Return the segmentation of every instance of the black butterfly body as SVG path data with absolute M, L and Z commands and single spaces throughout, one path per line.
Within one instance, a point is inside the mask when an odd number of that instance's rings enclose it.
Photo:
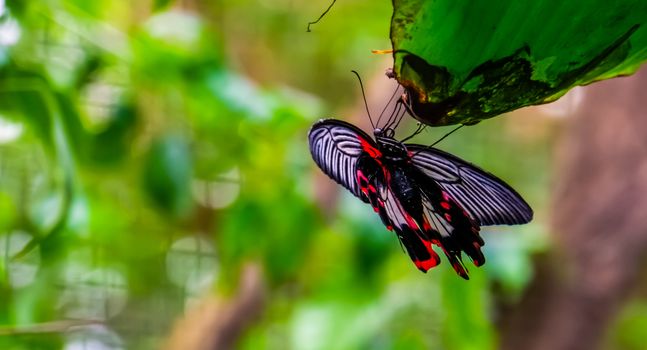
M 395 232 L 415 265 L 424 272 L 440 263 L 440 258 L 431 247 L 437 245 L 446 255 L 455 271 L 463 278 L 469 279 L 461 257 L 462 251 L 479 267 L 486 261 L 480 248 L 485 244 L 479 235 L 480 225 L 520 224 L 529 222 L 532 218 L 532 210 L 516 191 L 501 180 L 477 167 L 450 154 L 434 148 L 413 144 L 404 144 L 394 139 L 394 131 L 389 128 L 374 130 L 375 141 L 354 125 L 339 120 L 329 119 L 316 122 L 309 133 L 309 146 L 313 159 L 323 172 L 368 204 L 377 212 L 387 229 Z

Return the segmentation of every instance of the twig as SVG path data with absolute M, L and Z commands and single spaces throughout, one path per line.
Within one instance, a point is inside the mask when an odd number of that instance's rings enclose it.
M 318 19 L 312 22 L 309 22 L 307 26 L 307 32 L 311 32 L 310 26 L 319 22 L 331 9 L 334 4 L 335 4 L 336 0 L 333 0 L 327 9 L 320 15 Z
M 0 336 L 7 336 L 18 335 L 33 334 L 56 333 L 60 333 L 67 332 L 70 328 L 82 326 L 97 325 L 104 324 L 100 321 L 84 320 L 60 320 L 58 321 L 54 321 L 20 326 L 0 327 Z

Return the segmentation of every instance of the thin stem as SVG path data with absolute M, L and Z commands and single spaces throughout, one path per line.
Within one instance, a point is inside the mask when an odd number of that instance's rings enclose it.
M 336 0 L 333 0 L 327 9 L 320 15 L 318 19 L 312 22 L 309 22 L 307 26 L 307 32 L 311 32 L 310 26 L 319 22 L 331 9 L 334 4 L 335 4 Z

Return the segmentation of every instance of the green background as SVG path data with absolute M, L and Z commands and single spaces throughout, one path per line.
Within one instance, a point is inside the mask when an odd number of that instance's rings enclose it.
M 100 344 L 103 349 L 156 349 L 166 343 L 177 321 L 202 300 L 213 298 L 224 300 L 237 297 L 244 264 L 260 266 L 266 300 L 260 318 L 245 328 L 236 341 L 239 348 L 306 349 L 493 349 L 498 346 L 497 305 L 514 305 L 533 275 L 531 258 L 547 249 L 546 207 L 551 170 L 550 157 L 557 121 L 553 119 L 502 117 L 460 131 L 439 145 L 503 178 L 524 195 L 536 212 L 534 221 L 526 226 L 484 228 L 486 266 L 471 269 L 469 283 L 456 276 L 446 261 L 426 274 L 419 272 L 370 208 L 322 177 L 309 156 L 306 137 L 310 125 L 323 116 L 365 121 L 352 68 L 371 81 L 383 81 L 382 56 L 371 55 L 371 49 L 389 49 L 389 19 L 393 10 L 387 1 L 342 1 L 308 34 L 305 26 L 329 5 L 326 1 L 305 2 L 252 0 L 207 2 L 50 0 L 46 1 L 7 1 L 0 18 L 0 254 L 0 349 L 61 349 Z M 639 328 L 646 320 L 640 304 L 629 311 L 616 332 L 622 344 L 643 344 Z M 448 131 L 442 128 L 421 134 L 415 141 L 427 145 Z M 321 188 L 341 191 L 326 203 L 316 192 Z M 402 129 L 414 130 L 411 122 Z

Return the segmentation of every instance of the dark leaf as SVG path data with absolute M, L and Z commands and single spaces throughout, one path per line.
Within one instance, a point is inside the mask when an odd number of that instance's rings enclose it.
M 155 141 L 148 154 L 144 167 L 143 179 L 144 181 L 144 189 L 153 202 L 164 211 L 177 216 L 182 216 L 187 213 L 191 206 L 190 185 L 192 170 L 192 161 L 188 146 L 185 140 L 178 136 L 166 136 Z

